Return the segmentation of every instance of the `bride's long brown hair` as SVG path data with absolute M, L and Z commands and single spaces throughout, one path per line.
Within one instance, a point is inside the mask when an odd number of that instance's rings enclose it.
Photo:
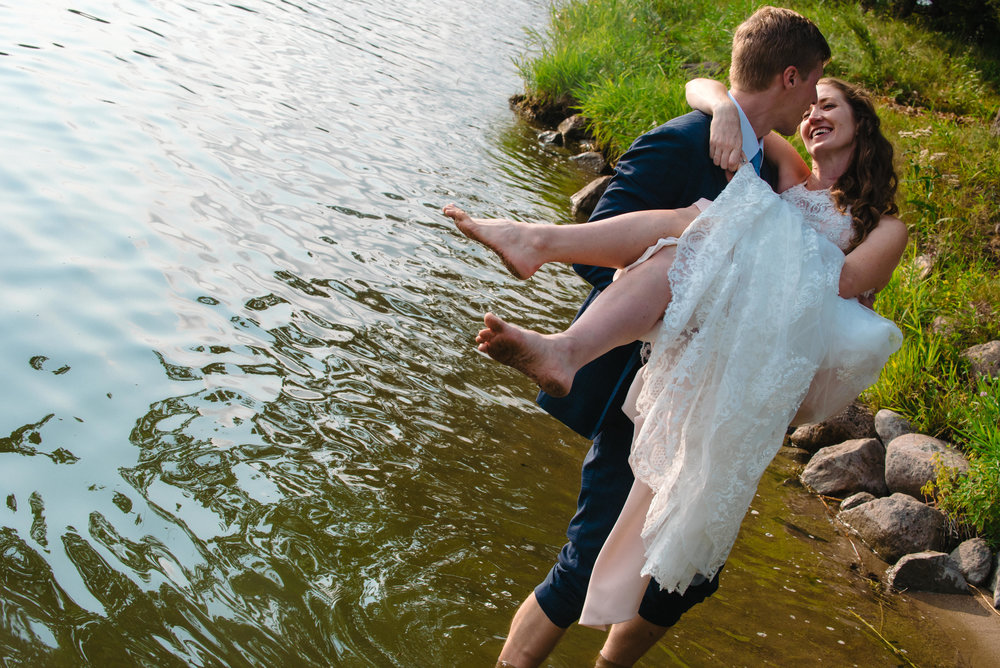
M 883 215 L 894 215 L 899 212 L 895 200 L 898 183 L 893 161 L 894 153 L 893 146 L 882 133 L 880 121 L 870 97 L 859 87 L 836 78 L 821 78 L 816 85 L 832 85 L 842 93 L 852 110 L 856 127 L 854 153 L 846 171 L 836 181 L 831 189 L 831 196 L 839 208 L 851 212 L 854 233 L 849 251 L 861 243 L 876 226 Z

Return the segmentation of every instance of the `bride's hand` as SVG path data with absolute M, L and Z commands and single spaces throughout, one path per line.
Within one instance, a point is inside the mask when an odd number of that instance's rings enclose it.
M 714 106 L 710 130 L 710 156 L 715 164 L 725 170 L 734 172 L 746 159 L 743 154 L 742 147 L 742 135 L 739 114 L 735 104 L 727 98 Z
M 874 304 L 876 300 L 876 291 L 870 291 L 857 296 L 857 298 L 860 304 L 871 310 L 874 310 Z

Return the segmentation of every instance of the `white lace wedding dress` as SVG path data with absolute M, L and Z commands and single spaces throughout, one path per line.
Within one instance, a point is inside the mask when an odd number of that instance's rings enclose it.
M 673 300 L 653 333 L 651 357 L 637 379 L 639 416 L 630 460 L 637 482 L 595 567 L 580 623 L 600 627 L 633 617 L 650 574 L 665 589 L 682 593 L 697 575 L 711 579 L 727 558 L 763 472 L 780 447 L 788 424 L 819 421 L 840 411 L 876 379 L 889 356 L 903 341 L 898 327 L 855 301 L 838 297 L 839 276 L 852 232 L 850 215 L 838 211 L 827 191 L 809 191 L 801 184 L 778 196 L 750 169 L 745 167 L 679 239 L 663 239 L 640 262 L 664 245 L 679 245 L 670 276 Z

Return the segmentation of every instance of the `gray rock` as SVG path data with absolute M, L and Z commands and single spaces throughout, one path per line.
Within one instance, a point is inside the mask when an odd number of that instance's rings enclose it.
M 989 587 L 994 595 L 993 604 L 995 609 L 1000 609 L 1000 553 L 994 556 L 993 569 L 993 573 L 989 580 Z
M 820 494 L 837 497 L 849 496 L 858 492 L 868 492 L 875 496 L 884 496 L 887 492 L 884 476 L 885 448 L 877 438 L 866 438 L 850 440 L 840 444 L 823 448 L 816 453 L 808 463 L 800 477 L 802 483 Z
M 939 464 L 963 472 L 969 470 L 969 464 L 963 455 L 949 446 L 944 441 L 922 434 L 912 433 L 902 435 L 891 441 L 886 447 L 885 472 L 885 481 L 890 492 L 900 492 L 918 499 L 924 498 L 921 489 L 925 484 L 937 479 L 936 468 Z
M 849 440 L 873 437 L 877 435 L 874 422 L 874 417 L 870 409 L 862 404 L 853 403 L 840 413 L 820 423 L 801 425 L 788 437 L 791 443 L 797 447 L 815 452 L 822 448 Z
M 589 217 L 606 188 L 612 176 L 602 176 L 592 181 L 582 189 L 571 196 L 571 212 L 575 219 L 579 221 L 584 221 Z
M 990 133 L 996 137 L 1000 136 L 1000 109 L 998 109 L 996 116 L 993 121 L 990 128 Z
M 875 414 L 874 421 L 875 429 L 878 436 L 883 443 L 887 444 L 899 436 L 914 432 L 912 426 L 907 419 L 893 411 L 886 409 L 882 409 Z
M 857 533 L 870 548 L 888 562 L 893 563 L 905 554 L 930 550 L 939 550 L 944 546 L 945 526 L 945 517 L 943 513 L 905 494 L 896 493 L 888 497 L 879 498 L 856 507 L 838 513 L 838 519 Z
M 898 591 L 913 590 L 952 594 L 969 593 L 968 585 L 957 565 L 946 553 L 934 551 L 925 551 L 904 556 L 893 566 L 886 571 L 886 579 L 889 586 Z
M 841 511 L 850 509 L 871 501 L 875 500 L 876 497 L 872 494 L 868 492 L 860 492 L 850 496 L 842 501 L 840 508 Z
M 968 348 L 960 354 L 970 361 L 974 378 L 985 377 L 994 378 L 1000 375 L 1000 341 L 991 341 L 986 343 Z
M 564 143 L 584 139 L 589 136 L 587 128 L 589 121 L 584 117 L 580 115 L 574 115 L 560 122 L 558 127 L 558 131 L 563 137 Z
M 538 134 L 538 139 L 541 143 L 549 145 L 561 146 L 563 143 L 563 137 L 558 131 L 544 131 Z
M 962 542 L 956 549 L 951 552 L 950 556 L 958 566 L 959 570 L 969 583 L 978 586 L 986 582 L 991 572 L 993 565 L 993 554 L 985 540 L 981 538 L 974 538 Z
M 587 151 L 571 157 L 570 160 L 582 167 L 595 173 L 602 173 L 607 167 L 607 162 L 602 154 L 596 151 Z
M 940 315 L 935 317 L 931 324 L 931 331 L 938 335 L 946 338 L 955 333 L 958 329 L 958 325 L 955 318 L 943 315 Z
M 921 281 L 927 279 L 933 271 L 935 265 L 936 259 L 934 255 L 929 255 L 926 254 L 915 257 L 914 264 L 919 271 L 918 277 Z

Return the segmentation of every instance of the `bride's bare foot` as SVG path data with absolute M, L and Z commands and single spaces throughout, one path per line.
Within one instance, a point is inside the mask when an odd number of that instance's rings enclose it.
M 509 271 L 518 279 L 526 279 L 533 275 L 544 262 L 536 250 L 537 232 L 535 225 L 503 219 L 474 219 L 452 203 L 443 208 L 444 215 L 452 218 L 460 231 L 468 237 L 488 247 L 498 256 Z
M 562 397 L 569 393 L 576 370 L 567 360 L 566 352 L 554 335 L 545 335 L 509 324 L 491 313 L 487 313 L 484 318 L 486 328 L 480 331 L 476 338 L 478 349 L 498 361 L 520 371 L 536 382 L 543 391 L 554 397 Z

